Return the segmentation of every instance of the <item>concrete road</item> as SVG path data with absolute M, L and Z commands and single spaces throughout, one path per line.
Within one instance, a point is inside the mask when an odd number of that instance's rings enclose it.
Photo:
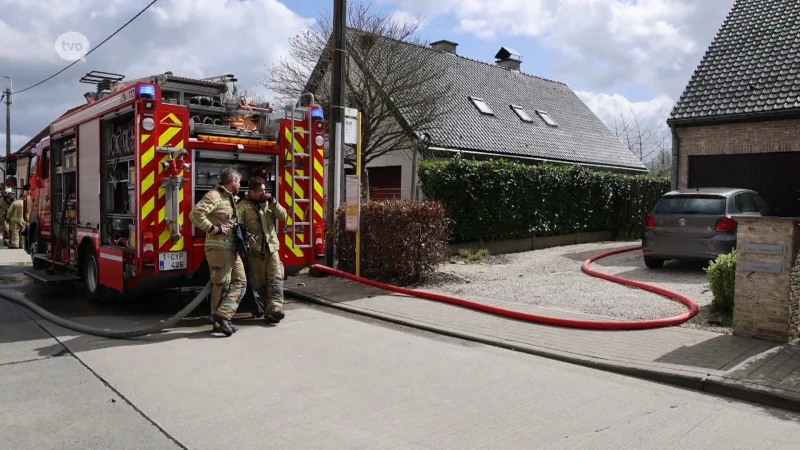
M 800 416 L 486 346 L 416 331 L 300 304 L 292 304 L 286 320 L 275 328 L 244 320 L 239 321 L 240 329 L 232 338 L 217 338 L 196 322 L 164 334 L 127 342 L 78 335 L 44 322 L 42 330 L 6 303 L 0 311 L 4 319 L 0 326 L 0 449 L 40 448 L 115 449 L 129 448 L 352 449 L 447 449 L 480 448 L 493 449 L 568 448 L 572 449 L 673 448 L 689 449 L 772 448 L 800 448 Z M 85 323 L 116 328 L 140 327 L 163 317 L 126 316 L 90 307 L 71 316 Z M 68 301 L 42 300 L 43 306 L 64 310 Z M 29 296 L 36 297 L 35 288 L 25 288 Z
M 146 449 L 161 450 L 181 448 L 130 405 L 110 386 L 106 384 L 73 356 L 46 331 L 21 311 L 7 302 L 0 300 L 0 437 L 0 449 Z

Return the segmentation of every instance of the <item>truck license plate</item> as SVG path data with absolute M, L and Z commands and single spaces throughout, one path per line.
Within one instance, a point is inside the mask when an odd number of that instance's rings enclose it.
M 159 254 L 159 271 L 182 270 L 187 268 L 187 252 L 166 252 Z

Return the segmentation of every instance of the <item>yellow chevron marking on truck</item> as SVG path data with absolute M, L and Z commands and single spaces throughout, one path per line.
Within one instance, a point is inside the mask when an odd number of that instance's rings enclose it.
M 168 113 L 165 117 L 161 119 L 160 124 L 162 124 L 169 119 L 170 122 L 169 125 L 173 124 L 178 126 L 182 126 L 182 123 L 174 113 Z
M 296 137 L 294 143 L 294 154 L 306 154 L 305 149 Z M 285 133 L 285 137 L 288 141 L 292 141 L 292 133 L 290 129 L 286 127 Z M 304 128 L 300 127 L 294 128 L 299 131 L 304 131 Z
M 179 133 L 183 129 L 180 127 L 170 127 L 163 131 L 159 137 L 158 146 L 161 147 L 165 146 L 172 138 Z
M 146 218 L 154 209 L 155 205 L 155 199 L 156 198 L 152 197 L 142 206 L 142 218 Z
M 288 234 L 285 234 L 285 243 L 287 248 L 290 249 L 295 256 L 302 257 L 303 255 L 303 249 L 293 247 L 293 243 L 290 234 L 286 233 Z M 298 239 L 302 238 L 302 234 L 298 234 Z
M 154 184 L 155 180 L 155 175 L 152 171 L 142 180 L 141 187 L 141 192 L 143 193 L 147 191 Z
M 288 185 L 298 193 L 296 197 L 301 199 L 305 197 L 305 192 L 301 186 L 295 181 L 289 171 L 287 169 L 285 176 Z M 303 176 L 303 172 L 298 170 L 297 173 L 299 176 Z
M 141 159 L 141 168 L 147 167 L 145 166 L 154 159 L 155 151 L 155 146 L 152 146 L 142 154 Z

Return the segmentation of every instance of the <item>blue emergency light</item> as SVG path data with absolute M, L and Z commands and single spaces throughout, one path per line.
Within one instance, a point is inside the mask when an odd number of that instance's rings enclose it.
M 314 108 L 311 110 L 311 114 L 312 120 L 324 120 L 324 112 L 322 108 Z
M 155 98 L 155 86 L 151 84 L 140 84 L 137 89 L 138 90 L 137 95 L 140 98 L 147 98 L 151 99 Z

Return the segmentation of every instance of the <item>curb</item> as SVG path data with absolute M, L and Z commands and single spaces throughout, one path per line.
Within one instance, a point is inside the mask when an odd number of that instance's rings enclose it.
M 778 389 L 752 383 L 744 382 L 717 376 L 712 376 L 704 380 L 703 391 L 712 394 L 780 409 L 793 412 L 800 412 L 800 394 L 795 398 L 791 398 L 780 394 Z
M 784 396 L 767 387 L 716 376 L 705 376 L 668 370 L 657 370 L 633 364 L 626 364 L 554 350 L 546 350 L 523 344 L 516 344 L 471 333 L 451 330 L 362 309 L 331 301 L 317 295 L 286 288 L 285 293 L 302 301 L 416 329 L 505 349 L 590 368 L 674 386 L 714 395 L 800 413 L 800 393 L 797 400 Z

